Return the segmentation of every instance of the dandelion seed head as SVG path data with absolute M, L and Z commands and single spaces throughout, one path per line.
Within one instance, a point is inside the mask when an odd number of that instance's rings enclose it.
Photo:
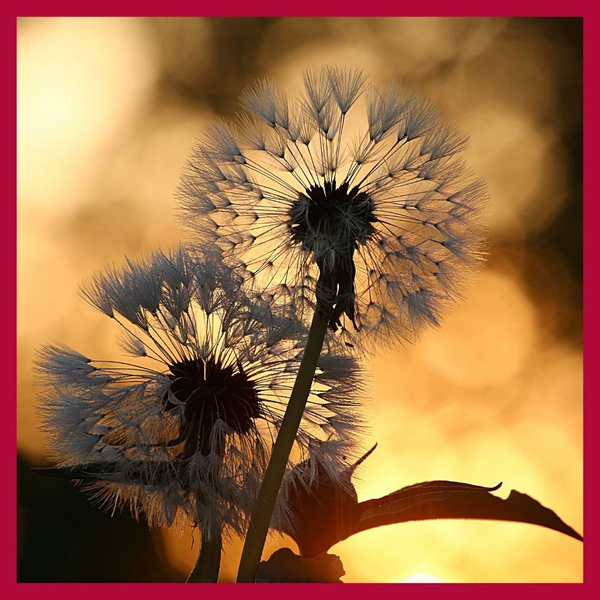
M 308 70 L 304 76 L 304 90 L 296 97 L 287 96 L 270 80 L 262 80 L 241 94 L 243 111 L 234 123 L 218 122 L 219 134 L 211 128 L 194 148 L 178 190 L 181 218 L 203 243 L 211 243 L 221 249 L 225 260 L 243 261 L 249 276 L 277 293 L 285 293 L 292 306 L 290 312 L 304 316 L 315 308 L 333 331 L 342 330 L 338 338 L 363 348 L 375 339 L 414 341 L 425 326 L 439 324 L 442 313 L 459 300 L 481 261 L 485 235 L 481 217 L 486 204 L 486 184 L 472 177 L 460 156 L 468 139 L 445 121 L 429 102 L 403 91 L 397 82 L 378 87 L 368 82 L 362 70 L 330 67 Z M 350 118 L 355 126 L 362 119 L 362 129 L 347 126 Z
M 109 267 L 83 287 L 82 295 L 117 325 L 125 357 L 108 360 L 93 359 L 58 344 L 41 349 L 36 369 L 43 386 L 42 423 L 57 465 L 73 469 L 74 479 L 82 479 L 91 490 L 94 500 L 111 511 L 128 504 L 135 517 L 145 516 L 152 527 L 188 521 L 214 536 L 223 528 L 241 532 L 256 499 L 270 450 L 280 425 L 302 355 L 307 328 L 297 319 L 293 319 L 274 294 L 258 294 L 247 286 L 243 268 L 224 265 L 217 252 L 177 249 L 168 253 L 157 253 L 147 260 L 128 260 L 124 268 Z M 325 352 L 319 362 L 317 377 L 296 442 L 295 457 L 302 462 L 311 446 L 329 441 L 351 447 L 358 433 L 342 426 L 361 422 L 357 399 L 362 392 L 354 359 Z

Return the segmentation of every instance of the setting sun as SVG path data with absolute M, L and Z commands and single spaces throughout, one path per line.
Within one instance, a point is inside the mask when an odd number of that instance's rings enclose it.
M 407 578 L 398 582 L 401 583 L 444 583 L 444 581 L 432 576 L 425 573 L 417 573 Z

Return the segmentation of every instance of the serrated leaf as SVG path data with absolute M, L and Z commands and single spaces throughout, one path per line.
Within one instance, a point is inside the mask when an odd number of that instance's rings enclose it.
M 359 516 L 348 536 L 365 530 L 384 525 L 413 521 L 439 519 L 476 519 L 518 522 L 539 525 L 565 534 L 583 542 L 582 536 L 560 519 L 557 514 L 529 496 L 513 490 L 506 500 L 489 493 L 501 487 L 487 488 L 457 482 L 439 481 L 432 481 L 410 486 L 381 498 L 358 503 Z

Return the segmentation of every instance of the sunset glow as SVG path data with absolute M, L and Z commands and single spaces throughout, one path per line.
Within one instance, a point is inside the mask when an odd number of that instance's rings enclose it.
M 444 583 L 444 581 L 432 576 L 425 573 L 417 573 L 399 582 L 400 583 Z

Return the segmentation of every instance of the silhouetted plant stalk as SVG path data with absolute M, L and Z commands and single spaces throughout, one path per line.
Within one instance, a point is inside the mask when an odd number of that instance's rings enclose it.
M 261 559 L 263 549 L 270 525 L 272 516 L 288 461 L 306 405 L 326 332 L 327 324 L 315 313 L 312 322 L 304 354 L 293 389 L 258 496 L 256 507 L 253 512 L 243 549 L 237 579 L 241 583 L 253 583 L 256 579 L 256 572 Z
M 217 582 L 220 568 L 221 555 L 222 549 L 222 541 L 220 536 L 209 538 L 200 531 L 201 544 L 197 560 L 186 582 L 189 583 L 213 583 Z

